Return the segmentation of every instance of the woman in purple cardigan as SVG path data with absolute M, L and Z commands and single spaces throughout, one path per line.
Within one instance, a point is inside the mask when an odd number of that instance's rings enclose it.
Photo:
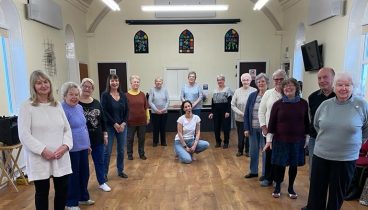
M 62 106 L 71 128 L 73 141 L 73 147 L 70 151 L 70 156 L 73 173 L 69 177 L 67 199 L 66 205 L 68 209 L 78 209 L 79 204 L 84 205 L 91 205 L 95 203 L 90 197 L 87 188 L 90 174 L 89 173 L 89 167 L 88 154 L 90 150 L 90 141 L 85 117 L 82 106 L 78 104 L 79 102 L 80 90 L 79 85 L 73 82 L 67 82 L 63 84 L 61 89 L 64 100 Z
M 305 164 L 305 158 L 304 149 L 306 145 L 306 141 L 309 137 L 309 128 L 308 103 L 300 97 L 300 87 L 298 83 L 294 78 L 286 79 L 282 84 L 282 98 L 274 103 L 271 112 L 268 127 L 267 142 L 264 150 L 271 146 L 272 152 L 272 163 L 274 166 L 274 178 L 276 185 L 272 196 L 276 198 L 280 198 L 281 184 L 283 181 L 286 166 L 289 166 L 289 179 L 288 194 L 291 199 L 296 199 L 298 195 L 294 190 L 294 183 L 297 173 L 297 167 Z

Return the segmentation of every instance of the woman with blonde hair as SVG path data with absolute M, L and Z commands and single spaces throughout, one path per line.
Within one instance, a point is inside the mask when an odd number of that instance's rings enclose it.
M 41 71 L 37 70 L 30 75 L 30 99 L 23 103 L 20 109 L 18 120 L 18 127 L 19 137 L 25 151 L 26 167 L 26 171 L 29 181 L 34 181 L 35 191 L 35 205 L 37 210 L 44 210 L 49 208 L 49 198 L 50 178 L 53 179 L 55 193 L 54 202 L 54 210 L 64 210 L 66 202 L 68 183 L 68 175 L 72 173 L 69 152 L 73 147 L 72 133 L 67 119 L 60 103 L 54 100 L 52 84 L 49 77 Z

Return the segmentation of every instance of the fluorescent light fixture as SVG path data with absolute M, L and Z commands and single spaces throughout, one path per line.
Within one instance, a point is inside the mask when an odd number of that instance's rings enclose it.
M 111 10 L 116 11 L 120 11 L 120 8 L 118 4 L 113 0 L 102 0 L 102 2 L 106 4 Z
M 270 0 L 258 0 L 255 5 L 253 9 L 254 10 L 259 10 Z
M 141 6 L 142 11 L 149 12 L 178 12 L 176 11 L 185 12 L 191 12 L 210 11 L 224 11 L 228 10 L 229 5 L 145 5 Z

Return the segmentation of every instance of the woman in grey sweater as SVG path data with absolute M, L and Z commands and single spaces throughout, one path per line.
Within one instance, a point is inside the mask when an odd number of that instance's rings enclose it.
M 155 87 L 151 88 L 149 94 L 149 99 L 148 101 L 151 108 L 151 117 L 153 128 L 153 147 L 157 146 L 159 141 L 159 137 L 160 135 L 161 142 L 161 146 L 167 146 L 166 139 L 166 133 L 167 111 L 169 104 L 169 97 L 168 92 L 166 88 L 162 87 L 163 81 L 162 77 L 157 77 L 154 82 L 155 82 Z
M 334 85 L 334 91 L 337 97 L 326 100 L 320 105 L 315 114 L 314 125 L 318 134 L 317 135 L 312 165 L 308 205 L 301 209 L 316 210 L 326 209 L 331 210 L 340 209 L 343 203 L 344 197 L 350 182 L 353 176 L 355 167 L 355 162 L 358 158 L 359 154 L 359 150 L 362 144 L 362 140 L 368 137 L 368 103 L 362 98 L 352 95 L 353 87 L 353 82 L 351 76 L 346 73 L 340 73 L 335 76 Z M 327 207 L 326 208 L 327 193 L 328 197 Z

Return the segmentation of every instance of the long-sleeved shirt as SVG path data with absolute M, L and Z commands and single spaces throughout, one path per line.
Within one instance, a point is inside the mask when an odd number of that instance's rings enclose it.
M 142 91 L 138 91 L 130 90 L 126 93 L 126 96 L 128 100 L 129 111 L 128 126 L 139 126 L 146 125 L 149 118 L 148 103 L 145 95 Z
M 225 87 L 221 90 L 218 89 L 214 89 L 213 94 L 211 108 L 211 112 L 214 114 L 222 114 L 228 112 L 226 113 L 231 113 L 231 102 L 233 93 L 229 87 Z
M 200 101 L 192 108 L 193 110 L 202 108 L 202 102 L 203 94 L 202 87 L 198 84 L 196 83 L 192 86 L 188 84 L 184 84 L 184 85 L 181 90 L 181 97 L 180 95 L 181 101 L 189 100 L 193 103 L 198 100 Z
M 82 106 L 78 104 L 74 106 L 69 106 L 66 102 L 62 102 L 62 106 L 71 128 L 73 141 L 73 148 L 69 151 L 71 152 L 75 152 L 87 149 L 90 147 L 90 141 L 87 127 L 86 122 L 86 118 L 85 118 Z
M 50 103 L 41 103 L 37 106 L 32 106 L 30 100 L 26 100 L 21 106 L 18 118 L 18 127 L 19 137 L 25 151 L 26 169 L 27 174 L 30 181 L 48 179 L 50 176 L 59 177 L 72 173 L 69 152 L 65 152 L 63 156 L 59 159 L 47 160 L 41 157 L 42 152 L 46 148 L 52 152 L 55 152 L 58 148 L 64 144 L 68 146 L 69 150 L 73 148 L 73 143 L 71 129 L 69 123 L 59 102 L 56 106 L 50 106 Z
M 261 127 L 264 126 L 268 126 L 271 110 L 274 103 L 278 100 L 282 98 L 282 97 L 281 93 L 277 92 L 274 87 L 271 89 L 266 91 L 263 96 L 259 107 L 258 114 L 259 122 Z
M 233 98 L 232 96 L 231 107 L 232 109 L 235 113 L 235 120 L 239 122 L 243 122 L 244 120 L 244 113 L 246 106 L 247 101 L 250 94 L 251 93 L 256 91 L 258 89 L 251 87 L 246 88 L 248 89 L 244 89 L 243 87 L 239 87 L 241 88 L 236 89 Z
M 308 104 L 305 100 L 300 98 L 300 100 L 296 102 L 286 102 L 282 99 L 277 101 L 273 104 L 270 116 L 268 127 L 268 132 L 273 134 L 273 140 L 290 143 L 304 142 L 306 134 L 309 134 L 309 125 Z
M 115 123 L 120 124 L 124 122 L 127 123 L 128 119 L 128 114 L 129 110 L 127 98 L 125 94 L 119 91 L 120 98 L 117 102 L 111 95 L 111 94 L 106 91 L 102 93 L 101 98 L 101 103 L 106 119 L 106 125 L 112 127 L 113 127 Z
M 153 88 L 151 88 L 149 94 L 149 99 L 148 101 L 151 108 L 151 112 L 153 113 L 157 113 L 159 109 L 163 111 L 165 113 L 167 113 L 167 111 L 169 104 L 169 97 L 167 89 L 162 87 L 159 89 L 155 87 Z
M 324 101 L 319 107 L 316 112 L 314 122 L 314 126 L 318 134 L 315 143 L 314 154 L 321 158 L 337 161 L 350 161 L 358 159 L 359 152 L 363 139 L 368 138 L 368 103 L 363 98 L 352 96 L 349 100 L 342 102 L 338 101 L 336 97 Z
M 85 103 L 79 102 L 79 104 L 83 107 L 84 113 L 84 115 L 87 121 L 87 126 L 89 134 L 91 146 L 94 147 L 98 145 L 103 144 L 103 132 L 106 132 L 106 127 L 102 107 L 99 101 L 95 99 L 90 103 Z
M 323 90 L 318 90 L 314 92 L 308 97 L 310 116 L 311 122 L 313 122 L 316 111 L 321 103 L 326 100 L 332 98 L 336 96 L 337 95 L 333 92 L 332 92 L 327 96 L 324 95 L 322 91 Z M 317 133 L 314 127 L 313 123 L 311 123 L 310 130 L 310 137 L 315 138 L 316 138 L 317 134 Z

